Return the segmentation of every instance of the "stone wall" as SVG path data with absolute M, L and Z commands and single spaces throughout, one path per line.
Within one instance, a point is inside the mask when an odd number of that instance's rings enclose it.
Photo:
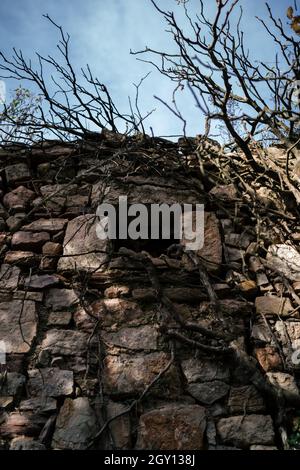
M 290 358 L 300 344 L 299 297 L 300 285 L 300 257 L 296 249 L 300 239 L 300 233 L 294 234 L 294 244 L 288 244 L 276 225 L 268 227 L 248 209 L 240 184 L 223 180 L 213 159 L 218 145 L 210 143 L 199 168 L 193 140 L 174 143 L 162 139 L 134 138 L 104 132 L 99 141 L 64 143 L 51 141 L 29 147 L 13 146 L 0 149 L 1 168 L 0 241 L 1 264 L 0 285 L 0 346 L 6 348 L 6 364 L 1 364 L 0 401 L 0 444 L 3 449 L 188 449 L 263 448 L 272 449 L 283 446 L 278 424 L 278 407 L 268 389 L 298 405 L 297 367 Z M 128 195 L 129 202 L 158 203 L 205 203 L 205 245 L 197 254 L 198 263 L 183 250 L 158 242 L 105 242 L 98 239 L 95 230 L 95 212 L 99 202 L 110 202 L 117 205 L 119 195 Z

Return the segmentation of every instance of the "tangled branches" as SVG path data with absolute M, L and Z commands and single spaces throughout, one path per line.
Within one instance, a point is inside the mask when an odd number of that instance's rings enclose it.
M 46 56 L 36 53 L 37 61 L 37 68 L 34 67 L 31 61 L 26 59 L 21 50 L 13 49 L 13 56 L 10 58 L 0 51 L 0 68 L 1 78 L 16 80 L 29 85 L 31 89 L 36 90 L 41 100 L 33 106 L 25 107 L 26 115 L 12 112 L 11 105 L 4 105 L 4 109 L 0 116 L 2 142 L 20 141 L 27 143 L 38 140 L 42 140 L 47 136 L 58 138 L 65 141 L 81 138 L 87 139 L 96 138 L 102 130 L 107 129 L 117 133 L 119 127 L 128 134 L 138 131 L 144 131 L 143 122 L 149 114 L 142 116 L 138 106 L 138 96 L 140 84 L 136 86 L 136 96 L 133 107 L 130 102 L 130 110 L 128 114 L 121 112 L 114 102 L 106 85 L 93 75 L 89 65 L 81 69 L 81 78 L 76 71 L 70 59 L 70 36 L 64 32 L 63 28 L 54 22 L 49 16 L 44 16 L 58 31 L 60 40 L 57 45 L 58 57 L 51 55 Z
M 276 53 L 274 64 L 252 59 L 254 51 L 249 52 L 242 28 L 243 9 L 236 11 L 240 0 L 231 0 L 217 1 L 215 15 L 211 20 L 205 11 L 204 2 L 200 0 L 199 12 L 190 11 L 187 4 L 183 3 L 187 26 L 180 25 L 174 13 L 161 9 L 155 1 L 151 1 L 157 11 L 163 16 L 176 48 L 175 52 L 160 51 L 149 48 L 131 53 L 142 56 L 141 60 L 149 63 L 175 83 L 175 88 L 187 88 L 192 92 L 198 108 L 206 116 L 206 133 L 210 130 L 213 121 L 221 121 L 233 140 L 233 144 L 241 150 L 255 171 L 261 170 L 261 165 L 254 159 L 251 147 L 251 141 L 267 140 L 279 142 L 287 149 L 297 140 L 299 132 L 299 117 L 298 82 L 300 74 L 299 59 L 299 42 L 283 24 L 282 20 L 274 17 L 271 6 L 267 4 L 269 23 L 264 19 L 256 18 L 272 40 L 271 44 Z

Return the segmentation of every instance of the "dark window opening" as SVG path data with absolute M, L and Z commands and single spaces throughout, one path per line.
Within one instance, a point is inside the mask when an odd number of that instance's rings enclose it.
M 153 222 L 151 219 L 151 214 L 150 207 L 147 206 L 148 217 L 147 230 L 147 234 L 146 238 L 131 239 L 129 236 L 125 239 L 118 238 L 119 230 L 119 217 L 117 212 L 117 225 L 116 227 L 117 239 L 113 241 L 114 251 L 118 251 L 123 246 L 136 252 L 147 251 L 152 257 L 158 257 L 162 254 L 166 254 L 168 249 L 171 245 L 180 243 L 180 239 L 176 237 L 174 225 L 175 223 L 174 218 L 174 214 L 170 213 L 170 221 L 163 221 L 160 213 L 159 224 L 155 226 L 158 236 L 156 239 L 151 238 L 151 233 L 154 227 Z M 127 233 L 131 222 L 135 220 L 135 216 L 128 217 L 127 224 Z M 138 225 L 137 231 L 141 231 L 141 229 Z M 167 223 L 167 227 L 164 227 L 163 223 Z M 163 231 L 168 231 L 164 235 Z M 145 226 L 142 231 L 145 232 Z

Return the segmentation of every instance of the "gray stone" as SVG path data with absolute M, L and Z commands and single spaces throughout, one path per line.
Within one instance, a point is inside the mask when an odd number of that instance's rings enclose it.
M 123 396 L 140 394 L 168 364 L 170 360 L 170 356 L 163 352 L 152 352 L 148 354 L 137 354 L 131 355 L 122 353 L 117 356 L 108 354 L 104 360 L 104 376 L 106 393 L 112 396 Z M 171 366 L 158 383 L 157 387 L 153 387 L 148 393 L 160 396 L 178 396 L 181 391 L 181 384 L 178 372 L 176 366 Z
M 69 398 L 65 400 L 64 404 L 60 410 L 57 420 L 52 442 L 52 447 L 55 449 L 86 450 L 93 437 L 94 437 L 98 429 L 95 414 L 90 405 L 87 397 L 81 397 L 73 400 Z
M 49 366 L 51 359 L 51 355 L 49 351 L 44 349 L 41 349 L 38 355 L 37 361 L 36 364 L 39 367 L 45 367 Z
M 158 329 L 151 325 L 140 326 L 142 327 L 132 328 L 122 328 L 115 332 L 102 332 L 102 338 L 108 346 L 118 347 L 127 349 L 132 350 L 156 350 L 158 345 Z
M 6 166 L 5 171 L 8 184 L 9 183 L 14 183 L 27 180 L 31 177 L 29 169 L 26 163 L 18 163 L 17 164 Z
M 42 450 L 46 450 L 46 447 L 41 443 L 29 437 L 20 436 L 13 439 L 10 444 L 10 450 L 18 450 L 16 451 L 25 450 L 25 451 L 32 450 L 36 450 L 40 451 Z
M 26 231 L 39 232 L 47 232 L 51 234 L 54 234 L 64 229 L 68 222 L 68 219 L 56 218 L 51 218 L 47 219 L 43 218 L 39 218 L 41 219 L 36 220 L 29 224 L 22 227 L 22 230 Z
M 42 195 L 46 197 L 52 196 L 55 192 L 57 194 L 53 197 L 61 196 L 60 197 L 69 195 L 73 195 L 80 194 L 80 192 L 79 187 L 75 184 L 56 184 L 52 185 L 47 185 L 41 186 L 40 190 Z
M 198 401 L 206 405 L 210 405 L 219 400 L 225 397 L 228 393 L 230 387 L 225 383 L 217 380 L 209 382 L 201 383 L 193 383 L 189 385 L 187 389 L 190 394 Z
M 5 382 L 1 384 L 0 391 L 0 396 L 12 396 L 14 397 L 21 393 L 26 381 L 25 376 L 16 372 L 8 372 L 6 376 L 6 378 Z
M 124 412 L 129 408 L 122 403 L 115 402 L 109 401 L 106 408 L 107 415 L 107 419 L 110 419 L 122 413 L 124 413 L 123 415 L 111 421 L 109 426 L 110 432 L 113 438 L 114 446 L 118 449 L 127 449 L 131 448 L 132 434 L 130 419 L 128 413 Z
M 252 445 L 258 444 L 259 445 L 270 445 L 274 444 L 275 432 L 274 434 L 273 424 L 271 416 L 259 415 L 252 414 L 254 415 L 243 415 L 220 419 L 217 424 L 217 431 L 223 443 L 247 449 Z
M 201 358 L 197 359 L 192 358 L 181 362 L 183 372 L 188 383 L 203 382 L 207 382 L 216 380 L 228 382 L 229 378 L 229 369 L 218 361 L 213 361 L 206 359 Z
M 32 397 L 37 397 L 45 395 L 52 397 L 68 396 L 72 394 L 74 386 L 73 372 L 68 370 L 61 370 L 57 368 L 45 368 L 43 369 L 33 369 L 28 371 L 29 380 L 28 385 L 29 392 Z
M 90 215 L 82 215 L 70 221 L 68 224 L 63 244 L 64 248 L 63 254 L 64 256 L 59 259 L 58 266 L 58 271 L 92 271 L 94 272 L 103 270 L 105 263 L 109 260 L 108 256 L 109 240 L 99 240 L 96 232 L 97 224 L 97 220 L 96 216 Z
M 50 307 L 55 311 L 60 310 L 67 309 L 76 305 L 79 301 L 78 297 L 74 290 L 70 289 L 64 289 L 52 288 L 46 293 L 45 300 L 45 306 Z
M 30 411 L 34 413 L 51 413 L 56 411 L 57 407 L 56 399 L 46 396 L 42 396 L 44 397 L 29 398 L 31 399 L 23 400 L 19 405 L 19 410 L 22 411 Z
M 32 275 L 31 277 L 27 277 L 25 280 L 24 284 L 25 288 L 28 288 L 38 290 L 42 290 L 58 284 L 59 284 L 60 281 L 57 275 L 50 275 L 44 274 L 46 275 Z
M 46 185 L 40 187 L 40 191 L 42 195 L 44 200 L 44 204 L 48 209 L 56 211 L 60 211 L 61 209 L 65 208 L 67 201 L 67 197 L 71 195 L 78 194 L 80 190 L 76 184 L 56 184 L 54 185 Z
M 126 185 L 121 185 L 111 181 L 108 187 L 106 183 L 100 181 L 93 185 L 92 190 L 92 201 L 93 207 L 97 207 L 102 199 L 104 203 L 110 203 L 116 206 L 119 202 L 119 196 L 128 196 L 128 204 L 138 203 L 149 204 L 161 204 L 164 200 L 171 204 L 176 203 L 183 204 L 181 203 L 192 204 L 201 203 L 199 196 L 199 191 L 192 190 L 191 185 L 185 189 L 178 187 L 177 181 L 171 181 L 170 178 L 166 179 L 152 175 L 148 177 L 140 176 L 126 177 Z M 103 200 L 103 191 L 105 191 L 104 196 Z M 199 184 L 198 179 L 196 184 Z
M 18 267 L 9 265 L 10 264 L 2 264 L 0 268 L 0 289 L 2 289 L 8 291 L 12 291 L 17 289 L 20 274 L 20 270 Z
M 14 292 L 13 293 L 13 299 L 18 300 L 32 300 L 32 301 L 41 303 L 43 300 L 43 294 L 42 292 L 26 291 L 19 290 Z
M 218 417 L 227 416 L 228 414 L 228 408 L 223 404 L 219 402 L 215 402 L 214 404 L 210 406 L 210 410 L 209 411 L 211 416 L 214 417 Z
M 214 421 L 210 420 L 207 423 L 206 430 L 206 434 L 207 442 L 209 446 L 215 446 L 217 443 L 217 438 L 216 427 Z
M 23 301 L 19 300 L 11 300 L 13 301 L 0 303 L 0 340 L 4 341 L 7 353 L 27 353 L 30 349 L 37 332 L 37 318 L 35 302 L 28 300 Z
M 261 342 L 268 343 L 272 341 L 272 335 L 266 324 L 262 321 L 260 321 L 254 323 L 251 332 L 251 338 Z
M 25 218 L 26 214 L 24 213 L 18 213 L 13 216 L 8 217 L 6 220 L 6 224 L 8 228 L 10 231 L 15 230 L 21 221 Z
M 54 329 L 47 331 L 46 336 L 42 343 L 42 348 L 48 351 L 52 355 L 80 356 L 86 353 L 88 336 L 84 333 L 78 331 L 68 330 L 63 330 Z

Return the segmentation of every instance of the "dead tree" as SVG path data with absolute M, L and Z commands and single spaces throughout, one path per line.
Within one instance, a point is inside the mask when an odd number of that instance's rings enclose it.
M 104 128 L 116 132 L 120 130 L 127 134 L 134 132 L 144 132 L 143 122 L 149 114 L 142 116 L 138 106 L 138 98 L 139 88 L 143 80 L 136 87 L 136 94 L 134 105 L 130 104 L 128 113 L 122 113 L 115 104 L 106 85 L 93 75 L 89 65 L 81 69 L 80 77 L 71 62 L 70 55 L 70 36 L 47 15 L 45 17 L 58 31 L 60 39 L 57 45 L 58 59 L 54 55 L 43 56 L 36 52 L 37 65 L 36 69 L 31 60 L 27 60 L 21 51 L 14 48 L 12 58 L 0 51 L 0 77 L 9 80 L 15 80 L 29 87 L 35 93 L 41 97 L 41 104 L 33 109 L 27 109 L 26 118 L 19 114 L 11 113 L 11 105 L 5 105 L 0 117 L 0 122 L 2 137 L 2 144 L 10 141 L 17 128 L 18 142 L 42 140 L 47 136 L 54 137 L 65 141 L 82 138 L 87 139 L 91 138 L 95 139 Z
M 151 0 L 155 8 L 163 17 L 176 46 L 177 50 L 171 53 L 152 49 L 147 46 L 144 50 L 131 52 L 138 55 L 139 59 L 149 63 L 173 81 L 175 90 L 187 88 L 191 91 L 199 108 L 206 118 L 206 134 L 208 135 L 213 121 L 221 121 L 232 138 L 233 144 L 241 150 L 254 170 L 262 170 L 262 165 L 254 158 L 251 143 L 262 139 L 267 133 L 268 139 L 280 143 L 287 150 L 299 139 L 299 128 L 300 110 L 299 106 L 300 52 L 299 40 L 291 27 L 298 21 L 293 15 L 293 9 L 289 13 L 289 18 L 293 20 L 291 25 L 284 25 L 283 20 L 275 18 L 270 5 L 266 4 L 268 20 L 257 18 L 258 24 L 262 26 L 270 37 L 270 48 L 275 51 L 274 63 L 272 65 L 254 60 L 255 51 L 248 51 L 246 43 L 246 39 L 242 30 L 243 9 L 237 10 L 240 0 L 215 0 L 216 8 L 214 18 L 209 18 L 206 13 L 204 2 L 200 0 L 198 11 L 190 11 L 188 2 L 182 2 L 188 28 L 178 22 L 174 12 L 162 10 L 155 1 Z M 178 116 L 178 110 L 174 107 L 173 112 Z

